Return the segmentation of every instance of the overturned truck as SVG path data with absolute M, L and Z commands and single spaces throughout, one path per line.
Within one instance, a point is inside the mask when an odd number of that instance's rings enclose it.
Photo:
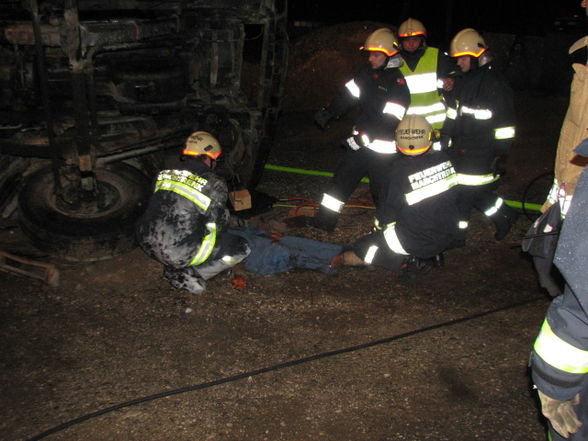
M 21 229 L 36 247 L 56 258 L 74 262 L 105 259 L 134 247 L 133 225 L 144 209 L 154 172 L 171 156 L 178 154 L 187 136 L 195 130 L 207 130 L 218 138 L 225 152 L 219 167 L 231 190 L 252 189 L 257 185 L 272 142 L 287 65 L 287 2 L 275 0 L 2 0 L 0 44 L 0 206 L 3 218 L 17 217 Z

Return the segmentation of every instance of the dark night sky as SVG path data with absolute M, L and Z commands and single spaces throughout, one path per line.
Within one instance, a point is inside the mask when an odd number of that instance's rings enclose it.
M 582 28 L 579 32 L 585 32 L 586 28 L 585 10 L 580 7 L 581 0 L 561 0 L 548 2 L 544 5 L 537 1 L 521 0 L 489 0 L 477 2 L 473 0 L 448 0 L 442 1 L 420 0 L 399 0 L 377 1 L 365 0 L 353 2 L 349 7 L 340 2 L 325 0 L 289 0 L 290 19 L 336 23 L 363 20 L 379 21 L 397 25 L 408 16 L 420 19 L 427 27 L 430 40 L 440 42 L 449 40 L 454 33 L 465 27 L 473 27 L 481 31 L 505 32 L 532 35 L 543 35 L 553 31 L 556 18 L 564 16 L 571 17 L 576 14 L 576 20 Z

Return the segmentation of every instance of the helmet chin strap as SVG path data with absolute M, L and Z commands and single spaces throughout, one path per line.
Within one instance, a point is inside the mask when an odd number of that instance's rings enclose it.
M 216 161 L 210 157 L 206 155 L 205 154 L 204 161 L 204 162 L 209 168 L 214 169 L 216 166 Z

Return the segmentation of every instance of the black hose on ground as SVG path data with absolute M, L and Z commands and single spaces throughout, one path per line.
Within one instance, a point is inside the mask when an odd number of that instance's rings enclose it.
M 537 213 L 532 215 L 526 210 L 525 206 L 527 199 L 528 194 L 533 185 L 538 181 L 543 178 L 547 176 L 551 176 L 552 178 L 549 182 L 553 181 L 554 172 L 546 172 L 541 174 L 540 174 L 530 181 L 528 185 L 524 189 L 521 199 L 521 209 L 523 213 L 529 220 L 533 221 L 535 218 L 530 216 L 537 216 Z
M 125 402 L 90 413 L 61 424 L 25 440 L 28 441 L 37 441 L 75 425 L 99 416 L 124 408 L 166 397 L 208 388 L 271 372 L 276 371 L 329 357 L 352 352 L 388 343 L 422 333 L 462 323 L 496 313 L 522 306 L 540 300 L 545 300 L 544 296 L 534 298 L 479 313 L 410 331 L 404 333 L 370 342 L 313 355 L 306 357 L 281 363 L 271 366 L 262 368 L 207 382 L 158 393 Z

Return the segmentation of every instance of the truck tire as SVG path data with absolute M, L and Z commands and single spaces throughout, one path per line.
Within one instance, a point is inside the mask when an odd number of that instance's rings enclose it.
M 56 198 L 53 192 L 53 174 L 50 168 L 40 170 L 27 179 L 19 195 L 19 224 L 23 232 L 37 248 L 47 253 L 55 259 L 67 262 L 88 262 L 107 259 L 130 250 L 136 246 L 134 231 L 135 222 L 142 215 L 151 192 L 149 178 L 139 170 L 124 163 L 115 163 L 95 171 L 98 186 L 105 195 L 105 203 L 101 208 L 85 212 L 66 209 L 56 203 Z

